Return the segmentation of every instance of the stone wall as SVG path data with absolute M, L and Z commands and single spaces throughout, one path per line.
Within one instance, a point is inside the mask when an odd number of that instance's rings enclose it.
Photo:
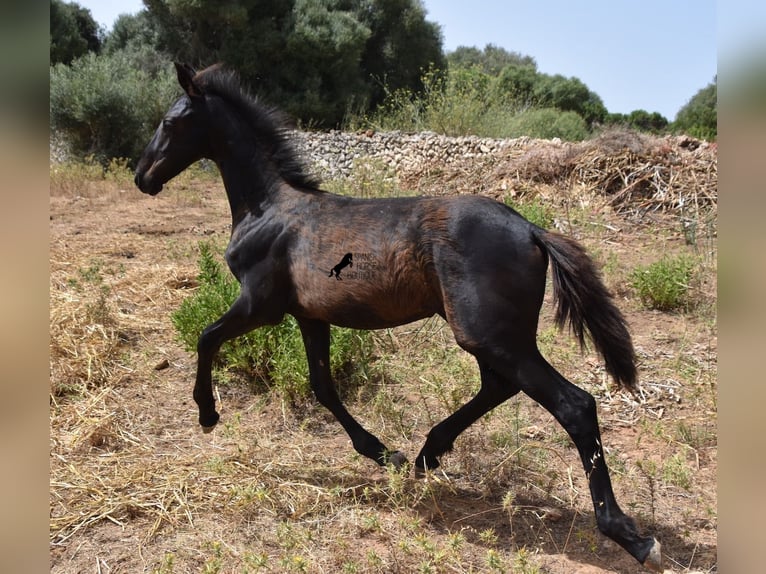
M 356 133 L 333 131 L 329 132 L 293 132 L 299 149 L 305 153 L 308 161 L 324 180 L 348 176 L 355 162 L 362 161 L 380 162 L 397 173 L 419 171 L 425 167 L 436 164 L 445 165 L 498 154 L 512 148 L 519 148 L 530 144 L 530 138 L 502 139 L 480 138 L 475 136 L 449 137 L 430 132 L 411 134 L 399 132 L 360 132 Z

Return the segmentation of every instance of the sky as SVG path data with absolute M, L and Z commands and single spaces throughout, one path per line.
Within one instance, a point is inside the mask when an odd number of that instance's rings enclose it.
M 766 2 L 751 0 L 727 0 L 719 8 L 714 0 L 593 0 L 581 2 L 564 0 L 423 0 L 427 20 L 440 24 L 445 52 L 452 51 L 459 46 L 475 46 L 481 48 L 490 43 L 510 51 L 534 57 L 540 72 L 578 78 L 601 97 L 610 113 L 627 113 L 639 109 L 659 113 L 672 121 L 677 113 L 696 93 L 715 79 L 720 53 L 737 55 L 742 49 L 748 50 L 766 36 Z M 90 9 L 94 19 L 108 30 L 119 14 L 136 12 L 144 8 L 141 0 L 75 0 L 79 4 Z

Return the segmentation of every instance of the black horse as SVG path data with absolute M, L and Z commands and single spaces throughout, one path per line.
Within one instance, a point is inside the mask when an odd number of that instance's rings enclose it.
M 352 253 L 346 253 L 340 262 L 332 268 L 328 276 L 329 277 L 335 276 L 337 280 L 341 280 L 340 273 L 345 267 L 349 266 L 353 267 L 353 257 Z
M 232 229 L 225 260 L 241 285 L 241 294 L 226 313 L 203 331 L 198 343 L 198 364 L 193 396 L 199 408 L 199 422 L 207 432 L 219 421 L 212 390 L 211 363 L 222 343 L 264 325 L 280 323 L 286 313 L 294 316 L 300 326 L 308 359 L 311 386 L 319 402 L 334 414 L 360 453 L 382 465 L 390 462 L 399 468 L 406 460 L 401 453 L 390 450 L 356 421 L 342 404 L 331 380 L 329 355 L 330 324 L 359 329 L 383 329 L 438 314 L 447 320 L 459 345 L 477 358 L 482 384 L 475 397 L 431 430 L 414 462 L 416 473 L 439 466 L 439 456 L 450 450 L 459 434 L 484 414 L 521 391 L 548 409 L 574 441 L 586 473 L 599 529 L 649 569 L 662 570 L 660 544 L 652 537 L 640 537 L 633 520 L 622 512 L 615 500 L 603 452 L 594 397 L 565 379 L 541 356 L 536 343 L 536 331 L 545 288 L 547 268 L 551 263 L 558 326 L 568 325 L 582 345 L 587 331 L 615 383 L 631 390 L 636 386 L 635 354 L 625 322 L 584 249 L 571 238 L 536 227 L 507 206 L 485 197 L 355 199 L 322 192 L 317 181 L 307 174 L 288 137 L 287 125 L 277 110 L 265 107 L 242 90 L 236 75 L 216 66 L 197 72 L 185 65 L 176 64 L 178 79 L 185 92 L 168 111 L 138 163 L 135 181 L 140 190 L 154 196 L 172 178 L 200 158 L 211 158 L 220 169 L 231 209 Z M 326 272 L 341 253 L 364 253 L 373 270 L 352 281 L 328 282 Z

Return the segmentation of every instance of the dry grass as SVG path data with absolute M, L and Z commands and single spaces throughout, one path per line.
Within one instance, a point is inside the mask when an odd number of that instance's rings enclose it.
M 313 401 L 293 410 L 274 394 L 252 395 L 243 384 L 221 382 L 218 388 L 223 421 L 211 436 L 198 433 L 191 391 L 195 363 L 175 339 L 168 315 L 195 284 L 196 241 L 213 235 L 223 240 L 228 232 L 228 211 L 220 184 L 205 177 L 182 180 L 154 199 L 138 195 L 124 178 L 92 174 L 78 184 L 74 176 L 57 186 L 52 175 L 51 220 L 50 536 L 52 572 L 528 572 L 639 572 L 634 560 L 596 531 L 586 482 L 571 442 L 545 411 L 523 397 L 501 406 L 463 434 L 439 471 L 420 481 L 361 460 L 334 419 Z M 629 269 L 663 251 L 698 251 L 684 234 L 676 199 L 657 210 L 655 219 L 636 221 L 635 214 L 666 201 L 644 192 L 657 187 L 645 142 L 604 143 L 571 156 L 559 146 L 515 150 L 527 157 L 562 154 L 569 172 L 540 184 L 530 173 L 512 172 L 508 159 L 496 161 L 481 174 L 483 192 L 500 196 L 518 189 L 518 197 L 552 197 L 552 204 L 571 206 L 560 218 L 597 256 L 631 324 L 640 361 L 642 394 L 638 399 L 612 391 L 600 361 L 591 352 L 581 356 L 574 341 L 552 329 L 550 304 L 545 304 L 540 329 L 540 347 L 564 375 L 597 396 L 607 453 L 620 505 L 662 539 L 671 571 L 716 572 L 716 323 L 713 307 L 679 315 L 644 311 L 622 282 Z M 373 381 L 349 395 L 348 408 L 387 443 L 411 455 L 418 451 L 430 426 L 467 399 L 478 386 L 474 361 L 453 345 L 449 328 L 435 319 L 376 334 L 378 354 Z M 691 151 L 668 139 L 670 156 L 697 160 L 681 163 L 669 185 L 697 197 L 701 212 L 715 213 L 715 168 L 709 165 L 711 149 Z M 432 169 L 415 182 L 414 188 L 434 194 L 465 187 L 478 170 L 465 167 Z M 571 160 L 582 168 L 575 202 L 556 203 L 555 192 L 572 183 Z M 605 196 L 594 192 L 617 171 L 624 185 Z M 705 273 L 715 269 L 715 235 Z

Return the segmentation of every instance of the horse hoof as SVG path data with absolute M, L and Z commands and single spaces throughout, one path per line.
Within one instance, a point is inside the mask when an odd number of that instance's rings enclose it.
M 654 544 L 643 563 L 644 566 L 648 569 L 655 572 L 663 572 L 661 544 L 655 538 Z
M 402 469 L 408 462 L 406 456 L 400 451 L 395 451 L 389 455 L 387 459 L 387 463 L 392 465 L 397 471 Z
M 220 419 L 220 415 L 215 411 L 209 416 L 200 416 L 199 423 L 202 428 L 204 434 L 209 434 L 215 427 Z

